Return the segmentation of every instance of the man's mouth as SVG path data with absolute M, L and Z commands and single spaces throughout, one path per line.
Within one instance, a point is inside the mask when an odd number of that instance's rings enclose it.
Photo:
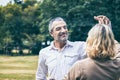
M 65 33 L 60 34 L 61 37 L 66 37 L 67 34 Z

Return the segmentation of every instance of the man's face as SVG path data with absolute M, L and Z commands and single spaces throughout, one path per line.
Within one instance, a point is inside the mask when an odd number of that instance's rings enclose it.
M 66 23 L 63 21 L 54 21 L 52 25 L 53 27 L 51 34 L 51 35 L 54 39 L 56 41 L 64 43 L 67 41 L 68 37 L 68 31 Z

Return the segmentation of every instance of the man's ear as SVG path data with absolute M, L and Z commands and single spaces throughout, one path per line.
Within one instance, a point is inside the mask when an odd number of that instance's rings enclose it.
M 53 38 L 53 32 L 50 32 L 50 34 Z

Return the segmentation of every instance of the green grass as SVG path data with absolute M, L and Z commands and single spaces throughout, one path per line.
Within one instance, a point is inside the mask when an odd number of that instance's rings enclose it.
M 8 56 L 0 56 L 0 80 L 35 80 L 35 75 L 37 67 L 38 60 L 38 56 L 14 56 L 16 57 L 12 56 L 14 57 Z

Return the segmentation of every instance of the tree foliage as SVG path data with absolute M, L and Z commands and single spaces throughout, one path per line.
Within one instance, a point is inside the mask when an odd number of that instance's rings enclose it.
M 52 41 L 52 37 L 49 35 L 48 28 L 48 24 L 51 18 L 60 17 L 64 18 L 67 23 L 69 30 L 69 40 L 74 41 L 79 40 L 83 40 L 85 41 L 87 37 L 87 34 L 91 27 L 97 23 L 98 22 L 94 20 L 93 17 L 99 15 L 104 15 L 108 17 L 111 20 L 112 26 L 113 31 L 117 40 L 120 41 L 120 27 L 119 29 L 120 23 L 119 25 L 120 19 L 120 4 L 119 6 L 120 2 L 119 0 L 42 0 L 38 2 L 37 0 L 14 0 L 15 2 L 14 4 L 8 3 L 8 5 L 4 6 L 0 6 L 0 48 L 1 48 L 9 44 L 17 44 L 17 46 L 23 47 L 20 45 L 25 45 L 30 47 L 30 48 L 37 45 L 37 47 L 42 48 L 41 44 L 43 43 L 44 41 L 47 46 L 47 41 Z

